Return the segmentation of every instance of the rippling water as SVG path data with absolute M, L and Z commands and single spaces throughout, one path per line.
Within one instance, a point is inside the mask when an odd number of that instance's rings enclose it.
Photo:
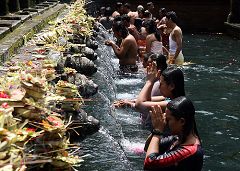
M 185 75 L 185 80 L 186 93 L 194 102 L 196 109 L 196 116 L 198 129 L 205 149 L 204 166 L 203 170 L 210 171 L 221 171 L 240 170 L 240 150 L 239 146 L 240 142 L 240 136 L 239 132 L 240 128 L 239 120 L 240 116 L 240 66 L 240 41 L 221 35 L 205 35 L 184 35 L 184 54 L 186 61 L 191 61 L 193 64 L 181 67 Z M 99 86 L 99 94 L 94 97 L 95 101 L 85 108 L 86 111 L 100 120 L 102 127 L 96 134 L 90 136 L 79 144 L 81 145 L 83 154 L 89 154 L 85 158 L 85 163 L 81 166 L 80 170 L 98 171 L 115 170 L 123 171 L 130 170 L 137 171 L 143 170 L 143 162 L 145 155 L 141 150 L 149 132 L 142 127 L 139 114 L 131 109 L 116 109 L 112 108 L 112 102 L 117 99 L 129 98 L 134 99 L 144 85 L 144 73 L 142 72 L 136 75 L 124 77 L 116 74 L 118 60 L 114 59 L 113 53 L 109 47 L 104 46 L 100 39 L 99 51 L 102 55 L 99 58 L 97 62 L 99 69 L 98 73 L 94 75 L 94 80 Z

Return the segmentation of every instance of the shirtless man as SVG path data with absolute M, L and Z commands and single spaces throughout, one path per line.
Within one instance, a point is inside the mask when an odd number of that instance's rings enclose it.
M 147 9 L 151 14 L 151 19 L 153 19 L 153 16 L 152 15 L 154 11 L 154 7 L 155 9 L 153 2 L 148 2 L 147 5 Z
M 180 27 L 176 25 L 177 21 L 177 16 L 175 12 L 171 11 L 166 14 L 166 24 L 167 28 L 172 29 L 172 31 L 169 36 L 169 55 L 168 59 L 169 64 L 173 64 L 182 65 L 184 62 L 184 58 L 182 52 L 182 31 Z
M 120 67 L 119 67 L 121 71 L 126 72 L 136 72 L 138 69 L 136 62 L 138 58 L 137 54 L 138 47 L 135 38 L 130 34 L 129 34 L 128 30 L 121 21 L 119 21 L 113 24 L 113 30 L 114 34 L 118 39 L 118 37 L 122 38 L 122 42 L 119 48 L 113 41 L 108 40 L 104 43 L 107 45 L 112 47 L 115 54 L 119 60 Z

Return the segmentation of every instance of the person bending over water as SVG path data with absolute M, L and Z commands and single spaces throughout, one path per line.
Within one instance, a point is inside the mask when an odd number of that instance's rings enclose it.
M 151 115 L 153 127 L 152 135 L 149 137 L 147 143 L 146 141 L 145 149 L 147 149 L 146 157 L 144 163 L 144 170 L 150 170 L 173 171 L 201 171 L 203 163 L 203 150 L 201 146 L 201 141 L 197 129 L 195 119 L 195 109 L 191 101 L 185 97 L 181 96 L 172 100 L 167 105 L 165 113 L 163 113 L 160 106 L 153 106 L 151 111 Z M 171 135 L 169 136 L 164 136 L 163 132 L 165 127 L 169 128 Z
M 130 34 L 129 34 L 128 30 L 121 21 L 117 21 L 117 22 L 113 24 L 113 29 L 114 35 L 118 38 L 122 38 L 122 42 L 119 48 L 113 41 L 109 40 L 106 41 L 105 44 L 112 47 L 115 54 L 119 60 L 120 67 L 119 65 L 119 67 L 121 71 L 126 72 L 134 72 L 138 71 L 138 65 L 137 67 L 136 62 L 138 59 L 138 48 L 137 43 L 134 37 Z
M 172 30 L 169 36 L 169 63 L 172 64 L 182 65 L 184 62 L 184 57 L 182 53 L 182 31 L 180 27 L 176 25 L 177 21 L 177 16 L 175 12 L 171 11 L 166 13 L 166 25 L 168 29 L 172 29 Z

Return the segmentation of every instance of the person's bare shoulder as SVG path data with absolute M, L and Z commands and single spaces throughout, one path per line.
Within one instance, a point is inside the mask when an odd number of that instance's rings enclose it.
M 112 17 L 120 16 L 120 13 L 116 11 L 114 11 L 112 15 Z

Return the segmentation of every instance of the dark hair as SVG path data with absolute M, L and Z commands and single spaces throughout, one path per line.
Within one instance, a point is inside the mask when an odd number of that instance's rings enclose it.
M 113 30 L 121 33 L 121 37 L 124 38 L 126 38 L 129 33 L 127 28 L 125 26 L 122 21 L 116 21 L 118 22 L 114 22 L 113 25 Z
M 149 10 L 145 10 L 143 14 L 144 19 L 145 18 L 149 18 L 151 16 L 151 12 Z
M 177 19 L 178 21 L 176 13 L 173 11 L 171 11 L 166 13 L 166 17 L 167 19 L 171 19 L 174 23 L 177 23 Z
M 107 7 L 105 10 L 105 16 L 109 17 L 110 15 L 111 17 L 112 12 L 111 7 Z
M 179 120 L 179 119 L 184 118 L 185 122 L 185 124 L 183 127 L 183 134 L 181 138 L 183 144 L 186 140 L 186 137 L 191 133 L 196 134 L 200 141 L 200 138 L 197 129 L 195 119 L 195 109 L 193 103 L 189 99 L 184 96 L 180 96 L 172 100 L 167 104 L 167 108 L 175 118 Z
M 149 6 L 153 5 L 153 2 L 149 2 L 148 1 L 147 6 Z
M 132 8 L 130 7 L 132 6 L 128 3 L 125 3 L 124 6 L 125 7 L 128 9 Z
M 174 99 L 175 98 L 181 96 L 185 96 L 184 81 L 184 75 L 182 71 L 179 68 L 175 67 L 174 67 L 170 66 L 172 67 L 167 67 L 161 74 L 164 78 L 164 79 L 168 85 L 173 84 L 174 84 L 174 89 L 172 91 Z
M 116 4 L 116 8 L 117 10 L 121 8 L 121 6 L 122 6 L 124 5 L 120 2 L 117 2 Z
M 157 28 L 155 21 L 151 19 L 147 20 L 146 20 L 143 25 L 146 29 L 147 27 L 147 32 L 150 34 L 154 33 L 155 36 L 158 41 L 161 41 L 161 33 L 160 32 Z
M 122 15 L 122 21 L 125 21 L 130 22 L 130 18 L 127 14 L 123 14 L 125 15 Z
M 165 8 L 160 8 L 159 12 L 164 13 L 162 14 L 166 14 L 166 12 L 167 12 Z
M 152 60 L 156 61 L 158 71 L 159 70 L 161 70 L 161 74 L 167 67 L 166 56 L 162 54 L 158 54 L 158 56 L 157 54 L 155 58 L 152 58 Z
M 146 29 L 147 28 L 148 33 L 151 34 L 156 32 L 157 26 L 156 28 L 156 23 L 151 19 L 147 19 L 149 20 L 144 21 L 143 25 Z

